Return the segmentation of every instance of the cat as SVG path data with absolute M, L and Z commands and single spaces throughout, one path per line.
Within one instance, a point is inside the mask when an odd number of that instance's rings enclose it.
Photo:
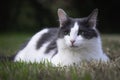
M 104 53 L 103 54 L 101 39 L 100 35 L 97 29 L 96 28 L 97 21 L 98 9 L 94 9 L 91 14 L 87 17 L 79 18 L 73 18 L 68 16 L 64 10 L 59 8 L 58 11 L 59 24 L 59 28 L 46 28 L 35 34 L 29 41 L 26 46 L 17 53 L 14 59 L 15 62 L 21 61 L 26 62 L 35 62 L 39 63 L 47 60 L 48 61 L 52 63 L 53 65 L 58 66 L 56 65 L 66 66 L 76 64 L 81 64 L 79 63 L 83 61 L 87 61 L 89 62 L 93 60 L 96 61 L 106 62 L 109 61 L 109 57 Z

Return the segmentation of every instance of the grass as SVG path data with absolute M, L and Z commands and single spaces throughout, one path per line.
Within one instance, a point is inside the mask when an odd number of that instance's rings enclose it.
M 16 63 L 7 61 L 5 62 L 0 62 L 0 80 L 120 80 L 120 35 L 102 35 L 103 47 L 104 51 L 110 56 L 111 60 L 108 64 L 96 63 L 95 62 L 87 63 L 83 62 L 79 67 L 75 65 L 76 66 L 62 67 L 55 67 L 51 66 L 51 64 L 46 65 L 43 63 L 38 64 L 36 63 L 28 63 L 30 64 L 22 63 Z M 9 56 L 16 53 L 16 52 L 19 48 L 22 43 L 26 41 L 26 39 L 30 38 L 31 34 L 0 34 L 0 55 L 7 55 Z
M 18 34 L 12 33 L 9 34 L 9 33 L 5 34 L 0 34 L 0 54 L 5 55 L 9 55 L 17 53 L 16 52 L 24 42 L 28 40 L 31 36 L 30 34 L 20 34 L 16 33 Z

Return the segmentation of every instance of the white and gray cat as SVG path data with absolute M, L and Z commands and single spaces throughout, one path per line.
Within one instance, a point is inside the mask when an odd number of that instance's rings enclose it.
M 36 62 L 38 63 L 43 61 L 46 60 L 50 61 L 53 65 L 60 65 L 64 66 L 76 64 L 80 64 L 81 61 L 88 61 L 88 62 L 92 60 L 105 62 L 109 61 L 109 59 L 105 53 L 104 55 L 102 48 L 101 39 L 99 33 L 96 28 L 96 24 L 98 12 L 98 9 L 93 10 L 93 11 L 88 17 L 80 18 L 72 18 L 67 15 L 64 10 L 60 9 L 58 9 L 58 13 L 59 23 L 60 24 L 59 28 L 46 28 L 35 34 L 30 40 L 25 47 L 18 52 L 15 57 L 14 61 L 32 62 Z

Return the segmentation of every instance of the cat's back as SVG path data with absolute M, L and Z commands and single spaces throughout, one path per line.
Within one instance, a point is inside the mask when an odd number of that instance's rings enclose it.
M 58 32 L 58 28 L 47 28 L 45 29 L 44 29 L 37 33 L 36 36 L 38 33 L 38 37 L 39 37 L 37 41 L 36 48 L 37 49 L 38 49 L 45 43 L 49 42 L 53 42 L 57 37 Z
M 23 48 L 19 50 L 17 54 L 16 53 L 15 61 L 21 61 L 19 60 L 26 61 L 30 61 L 32 62 L 37 61 L 41 61 L 42 58 L 46 56 L 46 58 L 50 57 L 54 54 L 55 54 L 57 50 L 56 47 L 57 47 L 56 45 L 56 41 L 58 30 L 58 28 L 46 28 L 44 29 L 43 29 L 31 37 L 31 38 Z M 45 55 L 48 54 L 48 57 Z
M 37 50 L 41 48 L 42 46 L 43 45 L 48 42 L 54 42 L 52 41 L 56 40 L 58 32 L 58 28 L 45 28 L 41 30 L 32 36 L 30 40 L 23 46 L 21 50 L 25 48 L 30 45 L 33 45 L 34 43 L 34 46 L 36 49 Z

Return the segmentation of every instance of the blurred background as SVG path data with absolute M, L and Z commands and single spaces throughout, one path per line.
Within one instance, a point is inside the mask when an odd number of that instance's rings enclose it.
M 117 0 L 1 0 L 0 3 L 0 33 L 13 32 L 35 32 L 45 27 L 59 27 L 57 13 L 57 9 L 60 8 L 64 9 L 69 16 L 74 17 L 85 17 L 89 15 L 92 11 L 93 9 L 97 8 L 99 9 L 98 24 L 98 28 L 100 32 L 105 33 L 120 33 L 120 2 Z

